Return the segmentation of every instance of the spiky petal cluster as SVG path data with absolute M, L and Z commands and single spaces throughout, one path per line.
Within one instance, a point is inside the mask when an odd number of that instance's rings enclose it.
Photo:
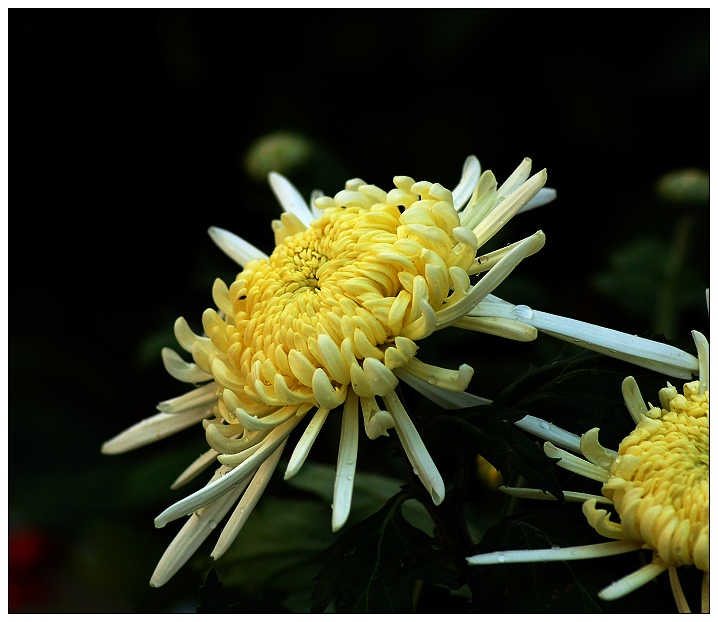
M 477 250 L 519 210 L 551 200 L 555 193 L 544 188 L 545 170 L 529 178 L 530 162 L 528 158 L 500 188 L 490 170 L 482 174 L 476 158 L 468 158 L 461 181 L 453 192 L 437 184 L 397 176 L 389 192 L 354 178 L 334 197 L 315 196 L 310 208 L 286 179 L 272 173 L 269 180 L 286 213 L 273 224 L 276 247 L 269 256 L 227 231 L 211 228 L 211 237 L 244 268 L 230 286 L 216 280 L 212 294 L 217 308 L 203 314 L 204 335 L 195 334 L 181 317 L 175 324 L 176 339 L 194 360 L 187 364 L 174 350 L 163 350 L 164 363 L 172 376 L 186 382 L 207 384 L 159 405 L 160 413 L 104 444 L 105 453 L 123 452 L 202 421 L 210 448 L 177 479 L 175 487 L 187 482 L 217 459 L 221 465 L 207 486 L 172 506 L 154 521 L 159 527 L 182 516 L 193 514 L 158 565 L 151 584 L 162 585 L 188 558 L 225 514 L 237 504 L 212 554 L 217 559 L 233 541 L 268 482 L 293 428 L 310 412 L 312 417 L 291 455 L 285 478 L 298 472 L 329 413 L 340 406 L 343 411 L 332 520 L 335 531 L 348 519 L 356 463 L 359 419 L 363 418 L 366 433 L 373 440 L 394 427 L 413 467 L 437 505 L 444 499 L 444 483 L 395 390 L 400 378 L 443 406 L 456 407 L 489 402 L 465 392 L 474 370 L 467 365 L 448 371 L 417 359 L 417 341 L 442 328 L 453 325 L 519 340 L 535 339 L 537 330 L 514 318 L 493 317 L 490 311 L 475 317 L 467 317 L 522 260 L 544 246 L 543 233 L 477 258 Z M 484 274 L 474 285 L 470 276 Z
M 602 483 L 602 496 L 566 491 L 566 500 L 583 502 L 583 512 L 591 526 L 601 535 L 617 542 L 549 550 L 498 552 L 473 556 L 468 560 L 470 564 L 571 560 L 610 556 L 643 548 L 653 551 L 652 562 L 602 590 L 598 596 L 607 600 L 617 599 L 644 585 L 667 569 L 679 611 L 689 611 L 676 571 L 677 566 L 692 565 L 704 572 L 702 609 L 707 612 L 708 600 L 709 547 L 709 429 L 708 344 L 703 335 L 694 332 L 700 363 L 699 380 L 685 384 L 682 395 L 670 384 L 659 392 L 660 408 L 645 404 L 633 376 L 626 378 L 622 387 L 625 403 L 637 427 L 620 443 L 618 452 L 602 447 L 598 441 L 599 428 L 595 428 L 578 437 L 536 417 L 525 417 L 516 425 L 547 440 L 543 450 L 550 457 L 559 459 L 558 466 Z M 529 498 L 554 498 L 548 494 L 533 489 L 503 488 L 509 494 Z M 613 505 L 621 523 L 611 521 L 611 514 L 596 504 Z M 574 453 L 581 453 L 586 459 L 578 458 Z

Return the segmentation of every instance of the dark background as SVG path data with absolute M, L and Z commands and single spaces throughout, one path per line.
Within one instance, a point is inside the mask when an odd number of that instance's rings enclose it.
M 683 348 L 694 352 L 689 329 L 707 330 L 704 290 L 708 285 L 708 213 L 705 180 L 709 163 L 709 10 L 592 10 L 278 9 L 228 10 L 13 9 L 9 11 L 9 77 L 12 88 L 13 187 L 9 381 L 9 457 L 10 609 L 19 611 L 92 612 L 192 611 L 207 564 L 185 569 L 167 586 L 153 591 L 147 580 L 175 530 L 154 531 L 151 518 L 179 497 L 167 486 L 203 446 L 195 433 L 123 456 L 100 456 L 100 443 L 153 412 L 155 403 L 184 391 L 160 366 L 159 348 L 173 344 L 172 321 L 182 314 L 197 331 L 215 276 L 231 281 L 235 268 L 205 235 L 210 224 L 229 228 L 268 252 L 272 245 L 270 221 L 280 210 L 267 185 L 250 177 L 243 162 L 252 143 L 278 130 L 298 133 L 311 147 L 311 156 L 288 174 L 306 196 L 316 186 L 332 196 L 353 176 L 389 190 L 394 174 L 455 186 L 465 157 L 474 153 L 502 182 L 527 155 L 558 191 L 557 202 L 516 218 L 487 250 L 544 230 L 547 246 L 520 266 L 499 293 L 514 302 L 634 333 L 662 332 Z M 517 374 L 552 355 L 556 347 L 547 336 L 525 345 L 456 331 L 438 348 L 431 362 L 453 362 L 457 346 L 476 370 L 472 391 L 491 398 Z M 697 168 L 699 183 L 669 194 L 656 190 L 662 175 Z M 654 300 L 665 276 L 674 312 L 667 328 L 656 317 Z M 678 257 L 671 280 L 664 274 L 667 257 Z M 337 449 L 328 438 L 328 461 Z

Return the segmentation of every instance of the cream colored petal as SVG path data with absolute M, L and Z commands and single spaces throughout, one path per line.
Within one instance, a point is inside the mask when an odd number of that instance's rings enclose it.
M 692 331 L 692 335 L 698 352 L 699 366 L 699 370 L 700 392 L 703 393 L 709 388 L 709 345 L 707 340 L 703 334 L 697 331 Z
M 522 213 L 549 203 L 556 199 L 557 193 L 555 189 L 543 187 L 533 199 L 516 213 Z
M 677 571 L 675 567 L 668 567 L 670 583 L 676 605 L 679 613 L 692 613 L 689 607 L 680 582 Z
M 238 264 L 243 267 L 252 260 L 257 259 L 265 259 L 269 256 L 242 238 L 224 229 L 217 227 L 210 227 L 208 233 L 215 244 L 228 256 Z
M 544 440 L 549 441 L 561 447 L 577 453 L 581 453 L 580 436 L 567 431 L 551 423 L 539 418 L 528 415 L 513 424 L 521 429 L 535 435 Z
M 546 170 L 544 169 L 535 175 L 514 191 L 487 215 L 474 229 L 480 247 L 490 239 L 522 208 L 537 194 L 546 181 Z
M 656 564 L 647 564 L 638 570 L 609 585 L 597 594 L 601 599 L 610 601 L 618 599 L 636 590 L 654 579 L 667 569 L 665 566 Z
M 343 527 L 347 520 L 350 512 L 356 466 L 358 446 L 358 399 L 355 393 L 349 389 L 344 406 L 335 480 L 332 510 L 332 530 L 336 532 Z
M 176 414 L 160 413 L 141 421 L 104 443 L 101 450 L 103 454 L 114 454 L 123 453 L 163 439 L 182 430 L 192 426 L 211 414 L 206 408 L 202 407 Z
M 634 378 L 629 375 L 622 383 L 622 393 L 625 404 L 633 420 L 637 425 L 642 422 L 646 418 L 645 414 L 648 412 L 648 408 L 643 399 L 639 388 Z
M 435 326 L 437 330 L 453 323 L 458 319 L 466 315 L 474 308 L 489 294 L 500 285 L 524 258 L 536 252 L 545 244 L 545 238 L 544 233 L 540 231 L 523 241 L 501 258 L 497 263 L 477 284 L 473 286 L 465 297 L 451 306 L 442 309 L 436 313 L 437 322 Z
M 521 342 L 530 342 L 537 338 L 538 332 L 535 328 L 522 323 L 517 320 L 491 317 L 472 317 L 467 315 L 453 323 L 452 326 L 466 330 L 470 330 Z
M 294 214 L 304 225 L 309 226 L 313 219 L 313 215 L 304 199 L 294 186 L 283 176 L 275 172 L 270 172 L 268 176 L 269 183 L 283 210 L 286 212 Z
M 213 449 L 209 449 L 198 457 L 194 462 L 181 473 L 171 486 L 171 489 L 176 490 L 193 479 L 207 468 L 214 463 L 219 453 Z
M 297 444 L 290 458 L 284 477 L 285 480 L 291 478 L 299 471 L 305 460 L 314 442 L 330 411 L 328 409 L 320 407 L 315 413 Z
M 501 486 L 499 489 L 509 495 L 522 498 L 541 500 L 557 500 L 557 497 L 537 489 L 514 487 L 509 487 Z M 611 500 L 603 496 L 571 491 L 563 491 L 564 499 L 571 502 L 584 502 L 592 499 L 601 503 L 612 504 Z
M 392 391 L 383 398 L 388 410 L 394 419 L 397 433 L 409 460 L 419 478 L 429 493 L 435 505 L 439 505 L 443 501 L 445 494 L 445 489 L 443 481 L 421 438 L 412 421 L 396 394 Z
M 299 418 L 293 418 L 274 429 L 264 440 L 261 447 L 254 455 L 219 479 L 173 505 L 158 516 L 155 520 L 155 526 L 159 528 L 164 527 L 167 523 L 189 514 L 206 505 L 238 485 L 261 465 L 286 438 L 299 421 Z
M 588 461 L 577 457 L 563 450 L 556 447 L 550 442 L 544 443 L 544 451 L 546 455 L 552 458 L 559 458 L 558 466 L 588 478 L 604 483 L 607 481 L 610 474 L 607 470 L 597 466 Z
M 471 197 L 481 175 L 481 167 L 477 158 L 472 155 L 465 160 L 460 181 L 456 188 L 452 191 L 454 208 L 459 212 L 463 209 Z
M 669 376 L 690 379 L 692 373 L 699 373 L 699 360 L 690 354 L 672 346 L 614 330 L 559 316 L 534 310 L 524 305 L 514 306 L 514 317 L 552 336 L 587 349 L 595 351 Z
M 204 406 L 208 406 L 217 402 L 217 384 L 213 382 L 194 389 L 180 396 L 160 402 L 156 407 L 162 412 L 170 414 L 177 413 Z
M 178 353 L 170 348 L 164 347 L 161 352 L 163 363 L 167 372 L 174 378 L 183 382 L 192 383 L 198 383 L 212 380 L 212 375 L 202 370 L 198 365 L 184 361 Z
M 516 563 L 552 561 L 569 561 L 598 558 L 616 555 L 641 549 L 641 544 L 632 542 L 606 542 L 602 543 L 554 549 L 500 551 L 477 555 L 467 558 L 468 565 L 489 565 L 507 563 Z
M 492 404 L 490 400 L 465 392 L 450 391 L 428 383 L 414 376 L 403 369 L 397 368 L 393 370 L 397 377 L 435 403 L 445 409 L 459 409 L 474 406 Z
M 154 572 L 150 581 L 151 587 L 159 587 L 166 583 L 186 562 L 194 553 L 215 528 L 239 497 L 249 480 L 248 476 L 242 484 L 227 492 L 196 512 L 190 517 L 174 539 L 163 555 Z
M 211 554 L 212 558 L 216 560 L 220 558 L 234 541 L 265 490 L 275 470 L 287 442 L 286 439 L 259 468 L 249 484 L 245 493 L 226 524 Z

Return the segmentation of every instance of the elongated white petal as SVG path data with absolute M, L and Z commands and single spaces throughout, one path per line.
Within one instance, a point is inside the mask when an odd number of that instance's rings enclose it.
M 522 342 L 528 342 L 537 339 L 538 331 L 534 328 L 516 320 L 492 317 L 473 317 L 468 315 L 453 323 L 452 326 Z
M 698 352 L 699 366 L 699 372 L 700 392 L 702 393 L 709 389 L 709 345 L 707 340 L 703 334 L 697 331 L 692 331 L 692 335 Z
M 150 581 L 150 586 L 159 587 L 167 582 L 186 562 L 216 527 L 218 522 L 222 519 L 236 501 L 250 479 L 248 477 L 243 485 L 229 491 L 198 511 L 190 517 L 166 550 L 159 562 Z
M 419 478 L 429 493 L 435 505 L 439 505 L 443 501 L 445 494 L 445 489 L 443 481 L 420 436 L 407 412 L 396 394 L 392 391 L 382 398 L 395 421 L 397 433 L 408 458 Z
M 187 428 L 192 426 L 211 414 L 206 408 L 198 408 L 176 414 L 160 413 L 141 421 L 104 443 L 102 449 L 102 454 L 116 454 L 126 452 L 160 440 Z
M 522 208 L 537 194 L 546 181 L 546 170 L 544 169 L 530 178 L 493 209 L 474 229 L 480 247 L 490 239 Z
M 675 567 L 668 567 L 670 583 L 676 605 L 679 613 L 692 613 L 689 607 L 684 593 Z
M 169 522 L 193 512 L 199 508 L 203 507 L 229 490 L 240 484 L 247 476 L 258 468 L 286 438 L 301 419 L 293 418 L 273 430 L 263 441 L 261 446 L 252 456 L 219 479 L 210 483 L 205 487 L 173 505 L 158 516 L 155 520 L 155 526 L 159 528 L 163 527 Z
M 480 554 L 467 558 L 468 565 L 489 565 L 507 563 L 516 563 L 554 561 L 568 561 L 606 557 L 633 551 L 640 549 L 642 545 L 638 543 L 625 541 L 618 541 L 554 549 L 522 550 L 493 552 L 484 554 Z
M 557 193 L 555 189 L 543 187 L 533 199 L 516 213 L 522 213 L 544 205 L 556 199 Z
M 604 483 L 607 481 L 610 474 L 607 470 L 597 466 L 590 462 L 582 459 L 554 446 L 551 442 L 544 443 L 544 451 L 548 457 L 559 459 L 558 466 L 570 471 L 594 480 Z
M 554 337 L 580 346 L 669 376 L 690 379 L 692 373 L 698 374 L 699 369 L 699 360 L 690 354 L 672 346 L 607 328 L 535 310 L 524 305 L 514 306 L 514 317 Z
M 475 307 L 503 281 L 524 258 L 536 252 L 545 244 L 545 236 L 541 230 L 523 241 L 504 255 L 490 271 L 475 285 L 469 291 L 465 297 L 447 308 L 443 308 L 436 313 L 437 322 L 435 326 L 437 330 L 451 324 L 468 313 Z
M 217 399 L 217 384 L 213 382 L 194 389 L 182 395 L 159 403 L 156 407 L 162 412 L 171 414 L 182 412 L 199 407 L 208 406 L 215 403 Z
M 550 441 L 559 446 L 577 453 L 581 453 L 580 442 L 580 436 L 567 431 L 551 423 L 539 418 L 528 415 L 515 423 L 516 426 L 523 430 L 535 435 L 544 440 Z
M 457 211 L 461 211 L 469 200 L 476 186 L 481 175 L 481 167 L 477 158 L 473 155 L 468 157 L 465 161 L 462 172 L 462 176 L 459 183 L 452 192 L 454 207 Z
M 643 399 L 639 388 L 634 378 L 629 375 L 622 383 L 622 393 L 625 404 L 633 420 L 637 425 L 646 418 L 648 408 Z
M 173 377 L 183 382 L 192 383 L 196 383 L 205 382 L 212 379 L 211 374 L 207 373 L 194 363 L 188 363 L 175 351 L 170 348 L 164 347 L 161 352 L 163 363 L 167 372 Z
M 326 408 L 319 407 L 317 410 L 294 449 L 285 473 L 284 480 L 289 479 L 299 471 L 305 460 L 314 442 L 330 411 Z
M 558 500 L 555 496 L 537 489 L 514 487 L 507 487 L 501 486 L 499 489 L 509 495 L 522 498 L 552 500 Z M 608 504 L 612 505 L 611 500 L 600 495 L 595 495 L 571 491 L 563 491 L 565 501 L 582 502 L 589 500 L 596 500 L 596 502 Z
M 171 486 L 171 489 L 177 489 L 190 481 L 215 462 L 216 459 L 219 454 L 213 449 L 209 449 L 198 457 L 195 461 L 181 473 Z
M 269 458 L 262 464 L 252 478 L 246 491 L 221 533 L 219 538 L 211 554 L 212 559 L 218 560 L 232 544 L 265 490 L 275 470 L 287 442 L 286 438 Z
M 397 377 L 435 403 L 445 409 L 458 409 L 481 405 L 487 405 L 492 403 L 492 401 L 463 391 L 459 392 L 451 391 L 428 383 L 418 378 L 401 368 L 394 368 L 394 373 Z
M 666 566 L 655 564 L 647 564 L 638 570 L 609 585 L 597 594 L 601 599 L 610 601 L 618 599 L 636 590 L 654 579 L 666 570 Z
M 321 197 L 325 194 L 320 190 L 315 190 L 312 191 L 310 198 L 309 206 L 313 219 L 321 217 L 322 212 L 315 205 L 315 201 Z
M 243 267 L 250 261 L 254 259 L 265 259 L 269 256 L 239 236 L 224 229 L 217 227 L 209 227 L 208 233 L 215 244 L 227 255 L 238 264 Z
M 312 213 L 304 199 L 295 187 L 283 176 L 275 172 L 270 172 L 268 177 L 269 183 L 275 195 L 279 201 L 284 211 L 295 215 L 304 225 L 309 226 L 313 219 Z
M 332 530 L 336 532 L 345 524 L 350 512 L 357 458 L 359 430 L 358 419 L 359 412 L 358 407 L 358 398 L 351 388 L 348 392 L 344 407 L 334 487 L 332 521 Z

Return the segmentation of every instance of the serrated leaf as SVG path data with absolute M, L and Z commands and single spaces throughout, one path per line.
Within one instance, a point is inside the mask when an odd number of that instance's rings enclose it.
M 317 584 L 312 595 L 312 613 L 322 613 L 336 598 L 337 610 L 344 613 L 409 613 L 413 611 L 412 588 L 414 581 L 427 571 L 427 559 L 426 552 L 430 539 L 425 533 L 411 525 L 402 515 L 401 506 L 413 493 L 400 492 L 389 500 L 381 510 L 347 531 L 327 551 L 323 568 L 316 578 Z

